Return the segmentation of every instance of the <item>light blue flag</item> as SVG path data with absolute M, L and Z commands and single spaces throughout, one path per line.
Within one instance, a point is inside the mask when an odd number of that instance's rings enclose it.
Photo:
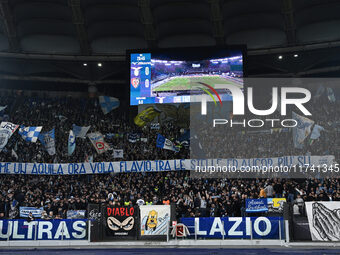
M 70 131 L 68 141 L 68 156 L 71 156 L 72 155 L 74 151 L 76 146 L 76 142 L 74 133 L 71 129 Z
M 334 103 L 336 100 L 334 92 L 332 88 L 327 88 L 327 96 L 330 102 Z
M 297 126 L 292 128 L 293 139 L 294 147 L 300 149 L 302 149 L 304 146 L 304 141 L 306 137 L 310 134 L 312 130 L 311 129 L 314 123 L 314 121 L 307 118 L 299 115 L 294 112 L 292 112 L 292 119 L 296 120 L 297 124 Z
M 39 138 L 40 141 L 45 148 L 49 155 L 55 155 L 56 151 L 55 148 L 55 131 L 53 128 L 52 130 L 45 133 L 40 133 L 38 138 Z
M 120 103 L 119 99 L 113 97 L 103 96 L 99 96 L 99 103 L 104 114 L 106 114 L 115 109 L 119 107 Z
M 84 138 L 85 138 L 86 135 L 91 126 L 84 127 L 75 125 L 74 123 L 73 125 L 73 132 L 75 137 Z

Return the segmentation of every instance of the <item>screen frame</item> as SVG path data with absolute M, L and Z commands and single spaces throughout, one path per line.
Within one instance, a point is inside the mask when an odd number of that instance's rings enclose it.
M 175 51 L 173 50 L 184 51 L 188 50 L 190 51 L 194 51 L 201 52 L 199 51 L 230 50 L 230 51 L 235 50 L 239 51 L 242 53 L 243 69 L 243 77 L 245 78 L 248 76 L 247 73 L 248 68 L 247 67 L 248 64 L 247 47 L 245 44 L 232 44 L 234 45 L 212 46 L 187 47 L 174 47 L 160 48 L 128 49 L 126 51 L 126 59 L 127 67 L 128 89 L 129 106 L 140 106 L 138 105 L 131 105 L 131 69 L 131 54 L 146 53 L 150 53 L 151 55 L 157 53 L 162 53 L 168 51 Z M 245 85 L 244 83 L 244 87 L 246 87 Z

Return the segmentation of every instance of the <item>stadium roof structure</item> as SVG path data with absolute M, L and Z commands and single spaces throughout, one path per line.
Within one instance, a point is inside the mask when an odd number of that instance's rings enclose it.
M 60 81 L 80 83 L 122 83 L 122 75 L 124 71 L 125 49 L 137 48 L 204 46 L 239 44 L 246 44 L 249 50 L 249 61 L 254 67 L 249 71 L 261 75 L 312 75 L 316 73 L 332 73 L 340 70 L 340 15 L 340 1 L 334 0 L 164 0 L 0 0 L 0 79 L 11 80 L 46 80 L 59 78 Z M 294 64 L 281 61 L 273 64 L 273 58 L 280 54 L 293 54 L 297 52 L 306 52 L 304 58 L 300 58 L 299 63 Z M 97 64 L 83 68 L 79 63 L 100 62 L 105 63 L 100 70 L 95 70 Z

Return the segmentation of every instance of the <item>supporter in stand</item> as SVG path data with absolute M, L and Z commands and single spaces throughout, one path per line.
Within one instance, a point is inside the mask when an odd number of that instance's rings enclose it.
M 170 204 L 176 205 L 177 217 L 194 215 L 199 216 L 238 216 L 244 215 L 245 198 L 260 198 L 259 194 L 261 189 L 267 180 L 263 179 L 242 179 L 238 180 L 232 179 L 208 179 L 204 181 L 190 178 L 189 171 L 152 173 L 145 174 L 135 173 L 111 175 L 107 174 L 97 175 L 67 176 L 47 176 L 42 178 L 37 176 L 23 175 L 3 175 L 0 181 L 1 192 L 0 197 L 0 208 L 5 217 L 9 217 L 11 205 L 24 190 L 24 197 L 18 206 L 24 206 L 43 207 L 49 217 L 66 218 L 66 210 L 86 210 L 89 203 L 119 205 L 124 206 L 140 204 L 144 203 L 161 204 L 165 201 L 170 200 Z M 284 197 L 288 200 L 288 195 L 293 197 L 298 206 L 307 201 L 340 201 L 340 186 L 337 179 L 312 179 L 306 180 L 274 179 L 271 185 L 282 184 Z M 293 194 L 289 193 L 289 186 L 300 187 L 305 192 L 304 198 L 297 192 Z M 159 185 L 159 192 L 153 192 L 158 182 L 165 185 Z M 115 194 L 113 200 L 108 199 L 108 193 Z M 320 184 L 324 189 L 317 193 Z M 95 185 L 95 183 L 102 183 L 102 185 Z M 9 186 L 12 190 L 8 194 Z M 128 205 L 123 202 L 128 200 Z M 176 183 L 170 181 L 176 179 Z
M 12 218 L 19 217 L 18 206 L 43 207 L 49 218 L 65 218 L 68 210 L 86 210 L 89 203 L 119 205 L 163 204 L 163 202 L 176 205 L 177 217 L 222 216 L 244 216 L 245 199 L 265 197 L 285 197 L 288 202 L 317 201 L 340 201 L 340 187 L 337 179 L 265 179 L 192 179 L 188 170 L 179 172 L 137 173 L 110 175 L 110 174 L 67 176 L 0 175 L 0 217 Z M 4 150 L 0 153 L 0 162 L 43 162 L 47 163 L 58 162 L 84 162 L 89 155 L 93 155 L 93 161 L 178 159 L 179 158 L 190 158 L 189 149 L 182 147 L 179 153 L 161 149 L 155 146 L 158 132 L 169 138 L 177 138 L 180 134 L 180 128 L 174 120 L 161 124 L 160 130 L 153 130 L 149 127 L 139 128 L 129 123 L 128 118 L 121 110 L 117 109 L 106 115 L 103 114 L 96 99 L 74 98 L 56 98 L 38 95 L 34 96 L 11 94 L 0 94 L 2 105 L 8 105 L 1 114 L 2 120 L 27 126 L 43 126 L 43 132 L 55 128 L 56 144 L 56 156 L 49 156 L 40 143 L 28 143 L 16 132 L 10 139 Z M 331 103 L 321 97 L 318 104 L 313 105 L 313 120 L 326 129 L 317 140 L 301 149 L 294 149 L 291 132 L 275 132 L 263 134 L 228 132 L 221 139 L 225 144 L 219 151 L 221 158 L 240 158 L 271 157 L 287 155 L 334 155 L 339 160 L 339 129 L 334 119 L 339 119 L 339 102 Z M 73 123 L 82 126 L 92 125 L 90 131 L 99 131 L 103 134 L 123 134 L 114 137 L 107 135 L 105 139 L 113 149 L 124 149 L 124 158 L 113 159 L 112 150 L 99 156 L 87 139 L 76 138 L 76 149 L 72 156 L 67 156 L 67 138 Z M 147 139 L 147 143 L 139 141 L 132 143 L 128 140 L 128 133 L 138 133 Z M 13 149 L 17 155 L 12 154 Z

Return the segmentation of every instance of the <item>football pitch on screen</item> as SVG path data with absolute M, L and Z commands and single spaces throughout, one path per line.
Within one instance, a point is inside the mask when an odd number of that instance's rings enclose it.
M 204 76 L 202 77 L 173 77 L 171 80 L 167 81 L 153 89 L 154 92 L 166 91 L 183 90 L 189 90 L 194 89 L 200 86 L 198 82 L 201 82 L 209 85 L 213 87 L 217 84 L 232 84 L 241 87 L 243 87 L 243 85 L 232 80 L 227 78 L 212 76 Z

